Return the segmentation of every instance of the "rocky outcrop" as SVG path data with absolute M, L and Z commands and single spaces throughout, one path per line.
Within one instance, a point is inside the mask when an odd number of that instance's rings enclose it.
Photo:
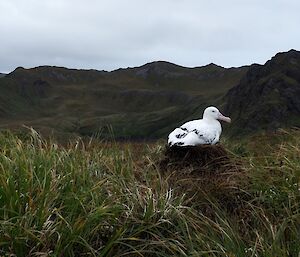
M 263 129 L 270 130 L 275 130 L 281 127 L 300 126 L 300 51 L 291 50 L 288 52 L 280 53 L 275 56 L 264 65 L 251 65 L 248 71 L 238 85 L 229 90 L 224 99 L 225 103 L 225 113 L 230 114 L 233 119 L 232 133 L 249 133 Z

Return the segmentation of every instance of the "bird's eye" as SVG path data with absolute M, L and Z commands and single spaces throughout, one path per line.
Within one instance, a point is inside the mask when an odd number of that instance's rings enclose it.
M 215 112 L 215 110 L 212 110 L 212 112 Z

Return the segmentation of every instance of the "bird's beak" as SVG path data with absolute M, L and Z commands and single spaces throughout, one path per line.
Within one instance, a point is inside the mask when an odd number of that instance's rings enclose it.
M 221 120 L 225 121 L 226 122 L 231 123 L 231 119 L 230 118 L 223 115 L 224 114 L 219 113 L 219 115 L 218 119 Z

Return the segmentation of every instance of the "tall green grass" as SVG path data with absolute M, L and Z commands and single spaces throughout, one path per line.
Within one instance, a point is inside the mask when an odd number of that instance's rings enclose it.
M 33 129 L 28 136 L 22 137 L 6 132 L 0 133 L 0 255 L 7 256 L 299 256 L 300 250 L 300 205 L 300 132 L 294 131 L 287 142 L 275 144 L 272 151 L 254 156 L 250 145 L 228 145 L 232 152 L 231 158 L 241 163 L 243 171 L 239 179 L 241 183 L 238 190 L 247 197 L 240 199 L 241 206 L 237 212 L 226 209 L 215 196 L 203 194 L 200 188 L 191 196 L 160 173 L 156 164 L 163 151 L 162 144 L 143 145 L 108 143 L 93 140 L 89 142 L 75 141 L 63 147 L 50 140 L 43 140 Z M 214 215 L 208 215 L 204 210 L 207 204 Z

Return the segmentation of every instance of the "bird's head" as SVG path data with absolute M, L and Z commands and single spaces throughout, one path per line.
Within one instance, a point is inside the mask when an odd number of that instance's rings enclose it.
M 209 119 L 220 120 L 230 123 L 231 121 L 231 119 L 230 118 L 225 116 L 215 107 L 211 106 L 212 107 L 208 107 L 204 110 L 203 117 L 205 119 Z

